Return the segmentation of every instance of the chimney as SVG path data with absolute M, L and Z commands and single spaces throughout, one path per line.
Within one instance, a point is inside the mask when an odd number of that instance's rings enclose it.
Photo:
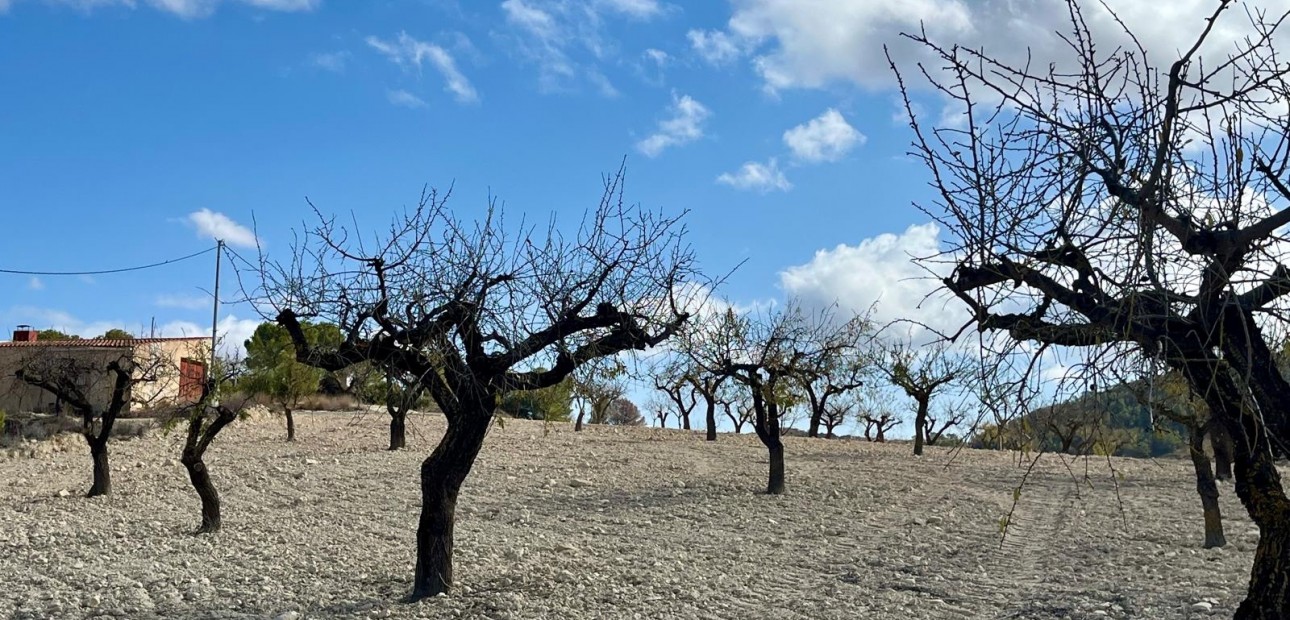
M 33 342 L 37 341 L 38 333 L 31 325 L 18 325 L 13 334 L 12 340 L 15 342 Z

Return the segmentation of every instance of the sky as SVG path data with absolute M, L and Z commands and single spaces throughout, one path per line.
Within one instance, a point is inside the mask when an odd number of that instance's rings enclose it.
M 0 0 L 0 212 L 5 219 L 0 270 L 89 271 L 155 263 L 208 249 L 220 237 L 241 254 L 284 252 L 312 216 L 306 197 L 326 213 L 350 214 L 373 227 L 417 199 L 423 187 L 453 188 L 452 208 L 462 215 L 483 209 L 492 195 L 505 203 L 508 214 L 576 219 L 599 198 L 602 177 L 626 161 L 628 201 L 672 213 L 689 210 L 686 222 L 703 267 L 721 274 L 740 264 L 720 293 L 739 305 L 796 296 L 820 305 L 837 301 L 844 310 L 877 306 L 878 320 L 910 318 L 949 328 L 966 320 L 961 307 L 925 298 L 936 286 L 909 258 L 937 252 L 947 234 L 914 204 L 932 204 L 926 170 L 907 155 L 911 136 L 885 52 L 909 74 L 925 56 L 899 34 L 922 28 L 943 40 L 981 47 L 1010 59 L 1059 57 L 1066 5 L 1055 0 L 922 0 L 900 3 L 859 0 L 738 0 L 685 3 L 658 0 L 373 0 Z M 0 325 L 63 329 L 88 337 L 117 326 L 138 334 L 209 335 L 213 255 L 137 272 L 73 277 L 0 274 Z M 1214 2 L 1184 0 L 1163 5 L 1120 0 L 1109 3 L 1151 49 L 1174 57 Z M 262 320 L 250 307 L 223 306 L 221 329 L 237 344 Z M 917 109 L 933 121 L 956 122 L 942 100 L 912 80 Z M 1122 38 L 1114 19 L 1099 5 L 1085 8 L 1095 32 Z M 1217 46 L 1244 33 L 1239 15 L 1217 29 Z

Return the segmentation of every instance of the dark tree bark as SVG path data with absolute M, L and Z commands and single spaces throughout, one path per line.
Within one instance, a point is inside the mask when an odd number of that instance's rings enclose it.
M 717 435 L 716 404 L 714 400 L 705 398 L 706 404 L 705 418 L 706 426 L 706 432 L 705 441 L 717 441 Z
M 928 414 L 930 395 L 914 394 L 917 405 L 915 421 L 915 428 L 913 450 L 914 456 L 921 456 L 923 452 L 926 428 L 926 422 Z
M 1211 464 L 1203 448 L 1205 430 L 1194 425 L 1189 425 L 1189 450 L 1197 481 L 1197 491 L 1201 498 L 1204 518 L 1204 548 L 1222 547 L 1226 545 L 1219 502 L 1219 494 Z
M 418 600 L 447 592 L 453 583 L 453 558 L 455 511 L 461 486 L 469 473 L 482 446 L 491 420 L 491 413 L 475 411 L 457 417 L 457 423 L 451 423 L 439 445 L 423 462 L 421 469 L 422 510 L 417 531 L 417 557 L 411 600 Z
M 782 442 L 778 438 L 768 445 L 769 471 L 767 490 L 767 494 L 783 494 L 785 490 L 785 477 L 784 448 Z
M 286 441 L 290 442 L 295 441 L 295 423 L 292 408 L 286 408 L 285 412 L 287 431 L 287 437 Z
M 398 411 L 391 411 L 390 416 L 389 445 L 388 450 L 393 451 L 406 448 L 406 412 Z
M 1209 427 L 1209 436 L 1214 456 L 1215 473 L 1217 480 L 1222 481 L 1231 480 L 1233 475 L 1232 467 L 1233 451 L 1232 438 L 1220 425 L 1212 423 Z
M 237 412 L 222 405 L 210 406 L 209 387 L 199 402 L 189 414 L 188 427 L 180 459 L 201 502 L 201 522 L 195 533 L 202 534 L 218 532 L 222 526 L 221 501 L 204 460 L 205 453 L 218 434 L 227 426 L 237 419 Z
M 575 421 L 575 432 L 580 432 L 583 428 L 583 423 L 586 410 L 584 405 L 584 407 L 579 407 L 579 411 Z
M 92 486 L 87 493 L 86 497 L 94 497 L 108 495 L 111 491 L 111 480 L 108 453 L 107 437 L 87 437 L 93 468 Z

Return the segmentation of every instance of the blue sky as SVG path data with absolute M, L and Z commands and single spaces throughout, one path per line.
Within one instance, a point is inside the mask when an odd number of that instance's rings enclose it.
M 902 157 L 909 138 L 897 118 L 892 92 L 841 79 L 820 87 L 771 88 L 747 49 L 735 49 L 724 31 L 736 8 L 716 1 L 695 6 L 636 0 L 539 2 L 315 2 L 300 0 L 131 2 L 0 0 L 0 201 L 10 234 L 0 248 L 0 268 L 50 271 L 113 268 L 184 255 L 209 246 L 216 232 L 244 253 L 230 227 L 252 225 L 270 252 L 283 247 L 308 214 L 306 195 L 326 211 L 359 213 L 375 222 L 416 199 L 422 185 L 455 186 L 455 209 L 479 209 L 491 191 L 514 213 L 578 215 L 598 197 L 600 176 L 627 158 L 629 199 L 654 209 L 691 210 L 690 228 L 704 264 L 717 272 L 747 260 L 723 292 L 737 301 L 782 296 L 781 271 L 810 262 L 816 250 L 863 240 L 925 221 L 909 204 L 922 187 L 922 168 Z M 2 321 L 91 332 L 118 325 L 138 333 L 154 319 L 169 331 L 201 329 L 210 319 L 202 300 L 211 278 L 210 257 L 135 274 L 87 278 L 3 276 Z M 240 320 L 254 319 L 245 307 L 224 310 Z
M 423 185 L 456 188 L 452 207 L 461 214 L 481 211 L 490 194 L 504 200 L 509 215 L 578 217 L 599 198 L 601 175 L 628 162 L 627 198 L 652 209 L 691 210 L 688 225 L 702 262 L 714 274 L 744 262 L 720 292 L 738 305 L 795 295 L 815 305 L 838 301 L 843 310 L 876 307 L 879 321 L 910 318 L 951 330 L 966 318 L 957 304 L 923 300 L 935 287 L 909 257 L 937 252 L 944 234 L 911 204 L 931 200 L 924 168 L 906 156 L 910 139 L 884 49 L 910 74 L 924 57 L 898 34 L 924 27 L 936 39 L 981 47 L 1006 60 L 1060 60 L 1066 11 L 1060 0 L 925 0 L 903 4 L 858 0 L 738 0 L 683 3 L 660 0 L 384 0 L 0 0 L 0 211 L 5 219 L 0 269 L 55 271 L 113 268 L 153 262 L 208 249 L 217 235 L 245 254 L 257 236 L 271 256 L 288 248 L 294 230 L 310 217 L 306 196 L 326 212 L 349 214 L 374 225 L 416 200 Z M 209 333 L 210 255 L 161 269 L 88 278 L 0 274 L 0 324 L 53 327 L 92 337 L 112 326 L 146 334 L 153 320 L 164 335 Z M 1116 0 L 1109 3 L 1149 49 L 1167 56 L 1191 37 L 1214 3 L 1195 0 L 1164 4 Z M 240 343 L 260 320 L 249 307 L 225 307 L 223 329 Z M 915 107 L 926 119 L 952 124 L 957 118 L 938 96 L 915 87 Z M 1122 39 L 1118 24 L 1099 3 L 1087 3 L 1085 13 L 1098 40 Z M 1220 24 L 1213 45 L 1224 46 L 1246 33 L 1239 15 Z

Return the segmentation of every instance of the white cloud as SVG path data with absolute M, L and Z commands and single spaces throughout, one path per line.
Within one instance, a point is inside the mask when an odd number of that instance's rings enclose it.
M 615 12 L 639 19 L 647 19 L 659 15 L 663 9 L 657 0 L 599 0 L 597 4 Z
M 390 103 L 397 106 L 414 109 L 427 107 L 427 103 L 423 100 L 415 95 L 405 90 L 398 89 L 387 91 L 387 98 Z
M 393 62 L 407 69 L 414 69 L 419 73 L 424 62 L 428 62 L 445 80 L 445 90 L 451 93 L 459 103 L 472 103 L 479 100 L 478 92 L 471 83 L 458 68 L 452 55 L 440 46 L 418 40 L 404 32 L 400 32 L 396 39 L 391 42 L 372 35 L 366 38 L 367 44 L 386 56 Z
M 529 4 L 523 0 L 505 0 L 501 5 L 508 22 L 524 29 L 535 36 L 542 38 L 553 38 L 557 36 L 559 29 L 554 18 L 550 13 Z
M 43 290 L 45 286 L 42 280 L 36 276 L 32 276 L 28 282 L 28 288 L 32 290 Z
M 187 309 L 191 310 L 209 308 L 211 307 L 212 299 L 209 295 L 187 294 L 159 294 L 155 300 L 155 304 L 161 307 Z
M 222 213 L 204 208 L 189 214 L 186 219 L 187 224 L 195 229 L 199 236 L 209 238 L 213 240 L 222 240 L 231 245 L 243 247 L 255 247 L 259 244 L 256 236 L 250 229 L 238 223 Z
M 68 6 L 87 13 L 99 8 L 117 6 L 134 9 L 143 4 L 158 10 L 173 14 L 183 19 L 196 19 L 210 16 L 223 4 L 240 4 L 259 9 L 280 12 L 305 12 L 314 10 L 321 4 L 321 0 L 144 0 L 140 2 L 136 0 L 43 0 L 47 4 L 54 4 Z M 0 0 L 0 14 L 12 6 L 15 0 Z
M 668 148 L 683 145 L 699 139 L 704 135 L 703 125 L 712 113 L 701 103 L 687 95 L 677 96 L 674 92 L 673 101 L 668 110 L 670 116 L 659 122 L 655 132 L 637 143 L 637 149 L 649 157 L 656 157 Z
M 776 158 L 771 158 L 767 163 L 753 162 L 745 162 L 739 170 L 733 173 L 724 173 L 717 177 L 716 182 L 742 190 L 752 190 L 765 193 L 775 190 L 782 191 L 787 191 L 791 189 L 792 185 L 780 169 Z
M 783 135 L 783 141 L 797 159 L 810 163 L 833 162 L 842 158 L 856 146 L 864 144 L 867 138 L 851 126 L 836 109 L 830 108 L 820 116 L 786 131 Z
M 324 70 L 336 73 L 343 73 L 351 55 L 348 51 L 336 51 L 338 52 L 316 53 L 310 56 L 309 63 L 314 67 Z
M 938 225 L 929 223 L 911 226 L 900 234 L 882 234 L 862 241 L 856 245 L 842 245 L 818 251 L 809 263 L 785 268 L 780 274 L 780 286 L 790 295 L 798 298 L 809 307 L 824 308 L 836 303 L 843 312 L 863 312 L 873 307 L 873 319 L 881 324 L 904 320 L 916 321 L 943 332 L 952 332 L 966 322 L 968 315 L 961 302 L 943 293 L 938 278 L 913 261 L 914 257 L 929 257 L 941 251 Z M 931 335 L 918 326 L 904 325 L 911 337 L 926 342 Z
M 730 45 L 719 43 L 717 58 L 730 59 L 734 50 L 745 49 L 752 57 L 752 64 L 769 90 L 822 87 L 834 82 L 848 82 L 869 88 L 890 88 L 894 81 L 883 52 L 885 44 L 902 67 L 914 72 L 913 63 L 929 57 L 913 43 L 900 37 L 901 32 L 915 32 L 924 27 L 935 41 L 980 49 L 1019 65 L 1031 57 L 1031 66 L 1044 67 L 1051 61 L 1070 57 L 1068 48 L 1055 33 L 1070 31 L 1069 14 L 1061 0 L 1018 2 L 1011 0 L 910 0 L 906 2 L 877 2 L 870 0 L 743 0 L 737 2 L 723 34 L 731 40 Z M 1108 0 L 1107 4 L 1133 30 L 1157 63 L 1168 63 L 1190 45 L 1217 3 L 1206 0 L 1186 0 L 1162 4 L 1137 0 Z M 1104 52 L 1129 43 L 1118 23 L 1100 2 L 1081 3 L 1081 8 L 1097 42 Z M 1208 40 L 1207 52 L 1224 54 L 1252 31 L 1242 10 L 1227 10 Z M 1287 8 L 1283 0 L 1268 12 L 1278 15 Z
M 710 64 L 717 65 L 725 65 L 739 58 L 743 53 L 732 37 L 724 32 L 715 30 L 710 31 L 696 30 L 690 30 L 686 35 L 693 49 L 703 59 Z
M 243 319 L 231 314 L 220 319 L 218 323 L 219 352 L 223 355 L 241 358 L 245 355 L 244 343 L 261 323 L 261 319 Z M 210 324 L 200 325 L 187 321 L 170 321 L 158 327 L 158 336 L 167 337 L 209 337 L 211 333 Z

